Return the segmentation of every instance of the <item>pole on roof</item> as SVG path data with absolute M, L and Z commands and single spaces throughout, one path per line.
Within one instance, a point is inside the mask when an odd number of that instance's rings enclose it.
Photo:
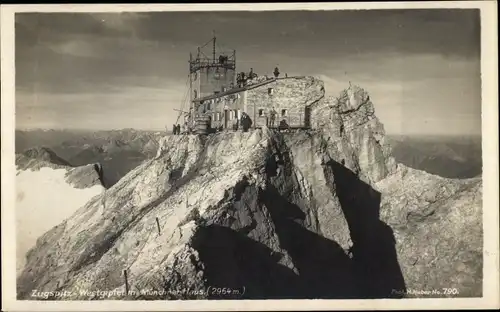
M 215 64 L 216 58 L 216 41 L 215 30 L 213 30 L 213 60 Z
M 190 69 L 189 76 L 189 92 L 189 106 L 188 123 L 190 123 L 194 120 L 190 120 L 194 117 L 192 115 L 194 112 L 193 93 L 193 85 L 192 76 L 192 72 Z M 192 56 L 190 53 L 190 57 L 192 63 Z M 198 59 L 199 57 L 199 47 L 198 49 Z

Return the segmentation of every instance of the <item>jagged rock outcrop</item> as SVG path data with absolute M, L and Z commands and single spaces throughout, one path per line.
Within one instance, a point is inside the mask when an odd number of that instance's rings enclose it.
M 60 299 L 103 299 L 97 292 L 108 291 L 105 299 L 122 299 L 127 282 L 129 289 L 128 299 L 262 298 L 370 298 L 403 297 L 407 289 L 441 289 L 447 277 L 463 297 L 481 295 L 481 278 L 477 263 L 481 260 L 482 241 L 479 231 L 481 204 L 480 179 L 460 181 L 440 178 L 396 164 L 384 139 L 383 127 L 375 116 L 373 106 L 366 92 L 357 86 L 343 91 L 337 100 L 324 99 L 313 105 L 313 118 L 318 126 L 312 130 L 282 133 L 264 128 L 247 132 L 223 132 L 205 136 L 187 135 L 166 137 L 160 141 L 156 157 L 135 168 L 105 193 L 90 200 L 70 218 L 43 235 L 28 256 L 26 268 L 18 279 L 18 298 L 30 300 L 31 291 L 66 291 L 68 295 Z M 232 289 L 223 295 L 217 288 Z
M 104 191 L 102 184 L 102 169 L 99 163 L 78 167 L 71 167 L 48 148 L 30 149 L 25 153 L 16 155 L 16 165 L 17 169 L 16 180 L 16 188 L 17 198 L 16 202 L 17 260 L 16 267 L 19 275 L 24 265 L 27 251 L 35 245 L 37 238 L 70 216 L 90 199 Z

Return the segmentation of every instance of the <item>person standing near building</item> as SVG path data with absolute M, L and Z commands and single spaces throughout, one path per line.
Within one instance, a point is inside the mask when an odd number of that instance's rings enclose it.
M 277 114 L 273 106 L 270 111 L 270 127 L 274 127 L 275 119 L 276 121 L 276 114 Z
M 243 131 L 243 132 L 247 132 L 250 128 L 252 124 L 252 121 L 250 117 L 247 113 L 243 112 L 242 111 L 241 119 L 241 123 Z
M 236 131 L 237 131 L 239 127 L 239 123 L 238 116 L 236 111 L 233 111 L 232 116 L 233 114 L 232 124 L 233 130 Z

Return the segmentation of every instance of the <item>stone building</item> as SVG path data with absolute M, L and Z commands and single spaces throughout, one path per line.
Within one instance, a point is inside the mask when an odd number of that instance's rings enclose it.
M 205 117 L 210 116 L 209 129 L 233 129 L 235 124 L 239 124 L 242 114 L 246 113 L 252 121 L 252 128 L 271 127 L 277 127 L 283 124 L 291 128 L 312 128 L 311 115 L 314 105 L 324 97 L 324 86 L 322 81 L 310 76 L 274 78 L 259 77 L 246 81 L 244 85 L 235 85 L 236 65 L 236 50 L 229 55 L 218 51 L 216 47 L 216 39 L 215 36 L 212 40 L 212 57 L 207 57 L 199 47 L 196 57 L 190 56 L 190 108 L 189 117 L 192 123 L 192 127 L 195 128 L 197 118 L 206 122 Z M 274 113 L 274 123 L 271 117 Z
M 324 91 L 323 82 L 313 77 L 287 77 L 287 78 L 263 80 L 242 88 L 235 88 L 221 93 L 199 98 L 193 100 L 195 116 L 210 115 L 212 120 L 211 128 L 231 128 L 235 121 L 234 119 L 240 120 L 243 112 L 247 114 L 252 120 L 252 127 L 257 128 L 264 126 L 271 127 L 271 113 L 275 111 L 275 119 L 274 126 L 276 127 L 283 121 L 292 128 L 311 128 L 311 110 L 314 104 L 324 97 Z

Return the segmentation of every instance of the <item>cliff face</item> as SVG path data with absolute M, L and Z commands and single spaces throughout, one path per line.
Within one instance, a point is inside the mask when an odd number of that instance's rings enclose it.
M 223 132 L 207 136 L 172 136 L 161 139 L 156 157 L 133 170 L 105 193 L 93 198 L 69 218 L 42 236 L 28 257 L 26 268 L 18 279 L 18 298 L 29 299 L 32 290 L 44 291 L 65 290 L 71 295 L 62 299 L 80 299 L 103 298 L 89 292 L 107 290 L 106 299 L 120 299 L 125 288 L 124 270 L 126 270 L 130 299 L 257 298 L 364 298 L 401 297 L 406 289 L 442 289 L 444 279 L 454 276 L 467 283 L 452 283 L 463 296 L 481 295 L 481 278 L 477 270 L 482 242 L 476 226 L 481 219 L 476 216 L 481 212 L 480 180 L 459 181 L 440 178 L 396 164 L 384 139 L 383 127 L 374 115 L 373 106 L 365 90 L 352 86 L 335 99 L 322 99 L 313 106 L 314 129 L 282 134 L 265 128 L 247 132 Z M 215 293 L 216 287 L 239 289 L 228 294 Z M 155 295 L 147 290 L 166 291 Z

